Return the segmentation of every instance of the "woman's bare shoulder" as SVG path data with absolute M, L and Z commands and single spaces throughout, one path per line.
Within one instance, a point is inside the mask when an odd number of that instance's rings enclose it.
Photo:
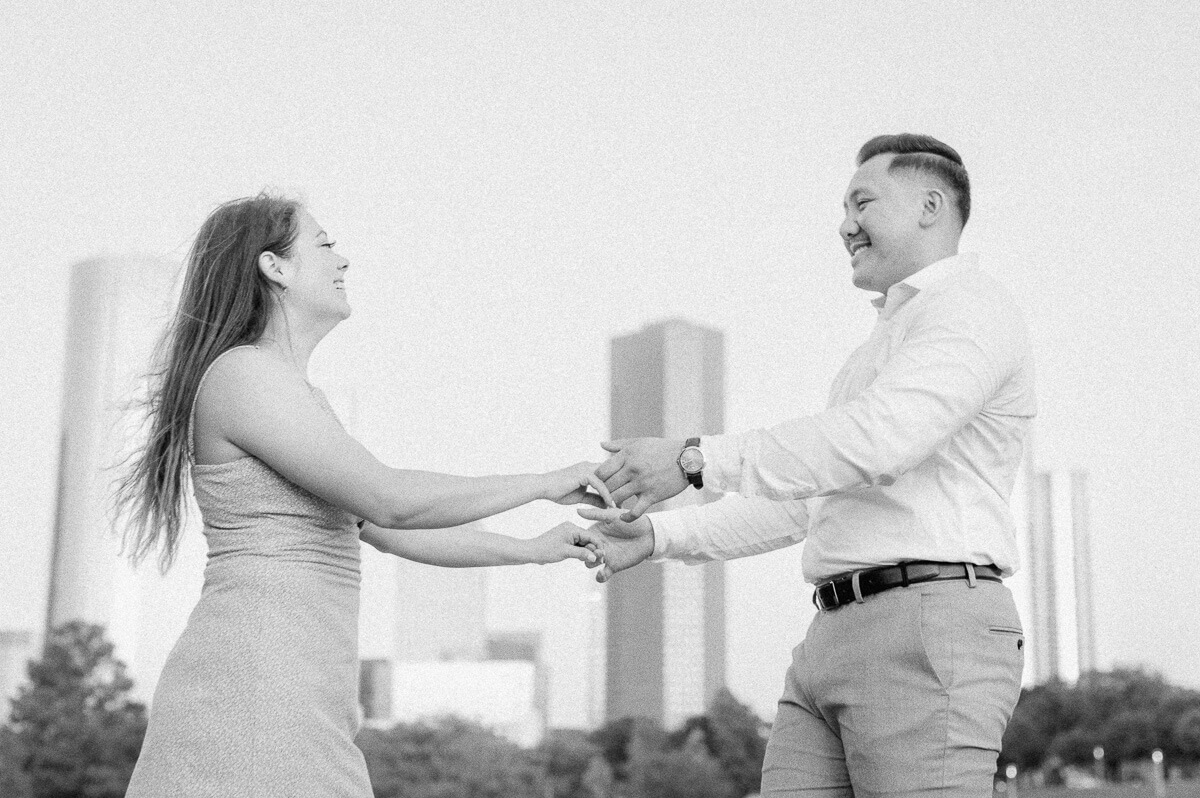
M 273 384 L 288 385 L 297 383 L 304 385 L 305 381 L 297 368 L 274 353 L 256 346 L 239 346 L 225 352 L 212 364 L 206 383 L 211 382 L 234 386 L 269 385 Z
M 292 364 L 272 352 L 252 347 L 239 347 L 224 354 L 213 363 L 197 394 L 195 416 L 195 452 L 198 463 L 221 462 L 249 454 L 270 463 L 271 444 L 287 437 L 295 428 L 304 431 L 300 438 L 314 434 L 312 430 L 321 426 L 325 420 L 300 371 Z
M 277 355 L 262 348 L 250 346 L 242 346 L 226 351 L 212 364 L 197 396 L 198 405 L 203 405 L 211 401 L 228 410 L 246 404 L 275 399 L 286 400 L 308 396 L 307 384 L 297 368 Z

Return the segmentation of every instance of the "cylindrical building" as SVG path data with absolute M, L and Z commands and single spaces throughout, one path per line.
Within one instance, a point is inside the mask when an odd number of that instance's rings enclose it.
M 171 312 L 177 293 L 178 264 L 157 258 L 108 258 L 80 262 L 72 268 L 68 312 L 59 466 L 47 629 L 71 620 L 83 620 L 105 626 L 119 656 L 129 665 L 138 697 L 148 698 L 163 662 L 199 592 L 203 563 L 203 543 L 192 529 L 185 536 L 177 566 L 165 579 L 149 561 L 136 573 L 120 555 L 122 523 L 113 517 L 113 489 L 122 461 L 136 446 L 144 415 L 137 401 L 143 394 L 152 355 Z

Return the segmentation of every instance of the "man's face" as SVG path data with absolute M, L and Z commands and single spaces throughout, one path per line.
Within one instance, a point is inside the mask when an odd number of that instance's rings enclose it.
M 924 194 L 917 182 L 909 179 L 903 170 L 894 175 L 887 170 L 895 154 L 885 153 L 869 159 L 857 171 L 850 182 L 844 200 L 845 219 L 838 230 L 851 256 L 853 285 L 861 289 L 885 293 L 894 284 L 906 278 L 921 268 L 919 243 L 922 230 L 920 223 Z

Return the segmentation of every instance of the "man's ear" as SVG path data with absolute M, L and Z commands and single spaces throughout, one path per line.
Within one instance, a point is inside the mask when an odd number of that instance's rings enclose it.
M 948 205 L 945 191 L 935 187 L 929 187 L 922 194 L 921 216 L 918 224 L 923 227 L 932 227 L 947 211 Z
M 282 260 L 274 253 L 266 251 L 258 256 L 257 264 L 259 269 L 270 283 L 281 289 L 286 289 L 287 276 L 284 273 Z

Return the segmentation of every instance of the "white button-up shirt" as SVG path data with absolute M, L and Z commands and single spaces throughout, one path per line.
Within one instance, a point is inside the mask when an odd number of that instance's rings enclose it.
M 914 560 L 994 564 L 1007 576 L 1019 567 L 1015 528 L 1008 503 L 1029 425 L 1036 412 L 1032 364 L 1023 315 L 1006 289 L 979 268 L 974 255 L 958 255 L 930 264 L 873 301 L 880 313 L 869 339 L 853 353 L 833 383 L 828 410 L 765 429 L 702 438 L 705 488 L 728 494 L 717 502 L 654 513 L 655 560 L 671 558 L 693 563 L 758 554 L 808 539 L 802 558 L 804 579 L 816 583 L 845 572 Z

